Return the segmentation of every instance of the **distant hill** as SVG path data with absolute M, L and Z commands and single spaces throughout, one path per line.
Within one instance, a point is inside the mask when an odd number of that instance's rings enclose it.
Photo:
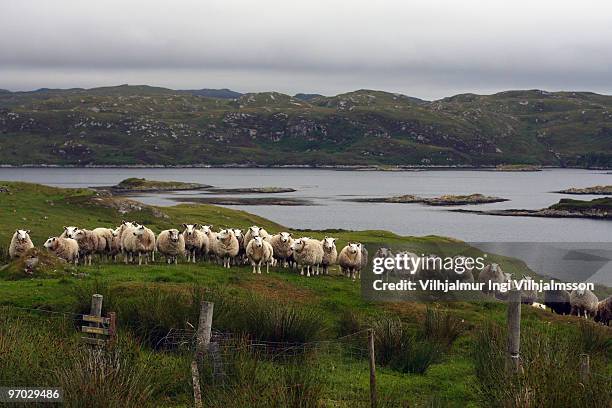
M 184 165 L 199 164 L 222 165 L 355 165 L 492 166 L 510 164 L 612 168 L 612 97 L 588 92 L 549 92 L 538 90 L 507 91 L 491 95 L 462 94 L 434 101 L 426 101 L 400 94 L 365 89 L 333 96 L 299 94 L 295 96 L 274 92 L 240 94 L 229 90 L 203 90 L 181 91 L 143 85 L 121 85 L 94 89 L 42 90 L 35 92 L 0 92 L 0 164 L 115 165 Z
M 309 101 L 316 98 L 324 97 L 323 95 L 319 94 L 299 93 L 298 93 L 294 95 L 294 98 L 306 101 Z
M 193 95 L 212 98 L 227 99 L 235 99 L 241 96 L 243 93 L 236 92 L 226 88 L 221 89 L 211 89 L 189 90 L 184 91 Z

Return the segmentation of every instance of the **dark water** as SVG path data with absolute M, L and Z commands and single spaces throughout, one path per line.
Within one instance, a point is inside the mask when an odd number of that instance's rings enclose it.
M 535 243 L 580 242 L 612 242 L 612 223 L 602 220 L 504 217 L 454 213 L 442 207 L 429 207 L 418 204 L 355 203 L 343 201 L 355 197 L 382 197 L 404 194 L 412 194 L 429 197 L 445 194 L 463 194 L 480 193 L 508 198 L 508 202 L 462 207 L 466 208 L 491 209 L 515 208 L 534 209 L 549 206 L 564 197 L 590 199 L 596 196 L 569 196 L 550 193 L 565 188 L 612 184 L 612 174 L 601 171 L 554 169 L 537 172 L 509 172 L 454 170 L 440 170 L 405 172 L 344 171 L 301 169 L 29 169 L 0 168 L 0 180 L 19 180 L 66 187 L 76 187 L 112 185 L 128 177 L 142 177 L 155 180 L 169 180 L 204 183 L 223 188 L 275 186 L 296 188 L 298 192 L 272 195 L 275 197 L 301 198 L 314 202 L 314 206 L 233 206 L 262 216 L 291 227 L 318 229 L 332 228 L 389 230 L 404 235 L 444 235 L 472 242 L 531 242 Z M 198 197 L 202 192 L 182 192 L 171 194 L 140 195 L 135 198 L 147 203 L 158 205 L 174 205 L 173 197 Z M 497 245 L 497 252 L 504 253 L 504 245 Z M 255 194 L 248 197 L 271 197 Z

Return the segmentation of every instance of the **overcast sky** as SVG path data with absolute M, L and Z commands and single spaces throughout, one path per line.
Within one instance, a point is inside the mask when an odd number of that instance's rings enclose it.
M 586 90 L 612 94 L 612 2 L 604 0 L 207 0 L 0 0 L 0 89 L 28 90 L 44 87 L 90 87 L 120 84 L 147 84 L 182 89 L 227 87 L 244 92 L 273 90 L 288 93 L 304 92 L 330 95 L 362 88 L 388 90 L 428 99 L 434 99 L 463 92 L 488 93 L 509 89 Z

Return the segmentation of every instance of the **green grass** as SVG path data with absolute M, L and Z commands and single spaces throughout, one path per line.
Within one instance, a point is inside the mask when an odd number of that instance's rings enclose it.
M 485 326 L 504 323 L 506 309 L 502 303 L 460 302 L 439 303 L 431 307 L 415 302 L 370 302 L 361 297 L 359 284 L 343 278 L 335 267 L 329 276 L 307 278 L 274 267 L 268 275 L 253 275 L 248 267 L 233 267 L 230 271 L 210 263 L 167 265 L 159 263 L 146 266 L 101 263 L 49 275 L 11 281 L 6 269 L 0 271 L 0 363 L 0 384 L 25 385 L 61 385 L 81 396 L 83 382 L 94 381 L 103 369 L 114 370 L 109 386 L 120 390 L 111 404 L 139 405 L 143 398 L 163 406 L 189 406 L 192 400 L 189 376 L 190 351 L 181 348 L 163 347 L 163 338 L 172 329 L 187 329 L 197 325 L 198 303 L 203 299 L 215 302 L 214 329 L 233 333 L 237 342 L 246 340 L 304 342 L 312 344 L 309 352 L 290 359 L 277 359 L 273 353 L 226 353 L 230 387 L 219 387 L 209 375 L 209 367 L 202 367 L 207 406 L 302 406 L 367 407 L 369 380 L 365 329 L 373 327 L 377 333 L 377 383 L 382 406 L 490 406 L 491 398 L 480 391 L 484 361 L 475 358 L 472 350 Z M 158 209 L 147 207 L 124 214 L 100 204 L 90 190 L 66 190 L 21 183 L 0 183 L 10 190 L 0 201 L 0 242 L 7 243 L 15 228 L 28 227 L 37 246 L 69 224 L 88 227 L 117 225 L 124 217 L 146 223 L 156 231 L 186 222 L 214 223 L 215 227 L 261 225 L 273 233 L 286 228 L 248 213 L 207 205 L 183 205 Z M 84 357 L 72 317 L 15 308 L 40 309 L 66 313 L 87 313 L 93 292 L 105 295 L 103 313 L 118 312 L 120 355 L 102 356 L 105 368 L 91 367 L 89 357 Z M 574 340 L 565 345 L 573 354 L 587 349 L 597 370 L 612 372 L 609 357 L 610 332 L 600 327 L 582 327 L 574 317 L 561 317 L 523 306 L 523 325 L 528 336 L 546 335 L 547 326 Z M 340 246 L 349 240 L 365 242 L 371 250 L 378 244 L 410 247 L 415 252 L 433 253 L 474 251 L 463 243 L 440 237 L 403 237 L 384 231 L 328 231 L 293 231 L 312 236 L 337 235 Z M 493 257 L 505 270 L 517 274 L 530 273 L 522 262 L 502 257 Z M 95 401 L 108 398 L 106 385 L 100 383 L 100 392 L 90 397 Z M 589 401 L 601 401 L 607 395 L 590 393 Z M 544 350 L 527 348 L 529 357 Z M 115 363 L 128 369 L 114 371 Z M 552 357 L 548 363 L 547 369 L 554 370 Z M 239 346 L 225 345 L 235 351 Z

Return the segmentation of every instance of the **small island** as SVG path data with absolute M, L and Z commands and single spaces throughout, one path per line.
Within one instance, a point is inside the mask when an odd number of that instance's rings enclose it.
M 612 219 L 612 198 L 606 197 L 588 201 L 569 199 L 562 199 L 557 203 L 543 209 L 535 210 L 518 209 L 496 210 L 485 211 L 481 210 L 470 210 L 462 209 L 450 210 L 456 212 L 471 213 L 487 215 L 510 216 L 545 217 L 556 218 L 578 218 L 601 219 Z
M 254 206 L 258 205 L 275 206 L 305 206 L 314 205 L 310 200 L 291 198 L 256 197 L 205 197 L 199 196 L 197 197 L 175 197 L 171 199 L 174 201 L 184 203 L 191 203 L 210 204 L 228 206 L 236 206 L 245 205 Z
M 378 198 L 359 198 L 347 200 L 348 201 L 359 202 L 382 203 L 419 203 L 432 206 L 447 206 L 470 205 L 493 203 L 508 201 L 508 199 L 480 194 L 476 193 L 477 194 L 463 195 L 443 195 L 439 197 L 427 198 L 409 194 L 398 196 Z
M 496 166 L 495 170 L 505 172 L 535 172 L 542 171 L 542 167 L 538 165 L 516 164 L 505 164 Z
M 201 190 L 210 188 L 213 186 L 196 183 L 190 183 L 174 181 L 162 181 L 148 180 L 144 178 L 128 178 L 114 186 L 102 187 L 97 187 L 94 189 L 109 190 L 115 194 L 139 193 L 148 192 L 184 191 L 193 190 Z
M 268 194 L 285 193 L 296 192 L 297 190 L 292 188 L 274 187 L 248 187 L 246 188 L 210 188 L 206 189 L 211 193 L 232 194 Z
M 595 186 L 580 188 L 570 188 L 563 190 L 555 191 L 555 193 L 565 194 L 582 195 L 612 195 L 612 186 L 610 185 L 605 186 L 601 185 L 597 185 L 599 186 Z

